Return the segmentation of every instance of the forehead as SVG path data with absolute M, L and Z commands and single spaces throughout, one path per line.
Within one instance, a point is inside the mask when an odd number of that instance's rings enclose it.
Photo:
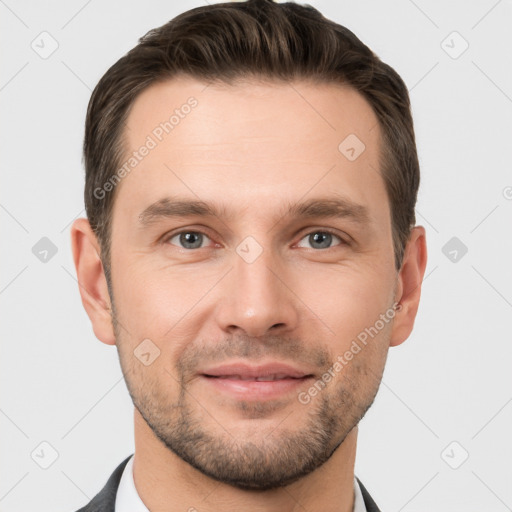
M 287 139 L 287 147 L 299 145 L 303 136 L 308 135 L 315 141 L 325 140 L 327 146 L 343 137 L 344 132 L 358 134 L 360 138 L 371 145 L 379 136 L 378 121 L 370 105 L 364 97 L 351 87 L 329 83 L 240 81 L 233 85 L 223 83 L 207 84 L 185 76 L 159 82 L 146 89 L 136 98 L 128 118 L 126 135 L 131 148 L 151 133 L 156 139 L 165 138 L 164 143 L 174 140 L 187 145 L 200 144 L 217 144 L 223 141 L 230 143 L 235 135 L 237 141 L 249 142 L 250 137 L 261 139 L 266 136 L 277 142 Z M 171 130 L 164 130 L 167 121 L 171 123 Z M 291 139 L 287 134 L 300 136 Z
M 127 150 L 124 163 L 132 162 L 120 184 L 116 201 L 122 203 L 123 212 L 127 214 L 169 195 L 181 195 L 205 201 L 228 198 L 233 206 L 261 205 L 262 199 L 269 209 L 281 199 L 294 202 L 311 191 L 321 194 L 335 190 L 369 206 L 376 218 L 388 210 L 387 198 L 379 167 L 380 129 L 376 115 L 363 96 L 350 87 L 331 84 L 300 81 L 289 83 L 267 82 L 241 82 L 233 85 L 204 83 L 187 76 L 155 83 L 140 94 L 135 101 L 129 114 L 124 135 Z

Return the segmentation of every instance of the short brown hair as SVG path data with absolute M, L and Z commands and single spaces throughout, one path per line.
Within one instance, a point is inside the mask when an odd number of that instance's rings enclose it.
M 401 268 L 405 247 L 415 220 L 415 207 L 419 182 L 419 167 L 408 90 L 395 70 L 383 62 L 348 29 L 326 18 L 313 7 L 289 2 L 277 4 L 270 0 L 249 0 L 245 2 L 227 2 L 195 8 L 181 14 L 162 26 L 141 37 L 138 44 L 108 69 L 93 91 L 87 111 L 83 152 L 86 175 L 84 196 L 87 215 L 92 228 L 98 238 L 107 281 L 110 285 L 111 217 L 116 188 L 99 198 L 96 193 L 114 175 L 123 161 L 124 127 L 134 101 L 143 90 L 154 83 L 181 75 L 186 75 L 203 81 L 232 83 L 236 79 L 259 77 L 280 81 L 307 79 L 322 83 L 338 83 L 350 86 L 363 95 L 375 112 L 381 129 L 380 166 L 390 204 L 396 270 Z

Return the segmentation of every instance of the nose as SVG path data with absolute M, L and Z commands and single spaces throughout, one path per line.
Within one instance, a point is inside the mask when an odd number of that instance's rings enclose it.
M 230 334 L 235 334 L 239 331 L 243 331 L 247 336 L 256 337 L 290 331 L 296 328 L 299 316 L 298 307 L 300 303 L 293 293 L 290 284 L 289 273 L 283 272 L 283 266 L 278 264 L 268 251 L 264 251 L 255 261 L 249 263 L 235 253 L 234 258 L 234 267 L 226 278 L 222 291 L 222 297 L 217 304 L 216 313 L 219 327 Z

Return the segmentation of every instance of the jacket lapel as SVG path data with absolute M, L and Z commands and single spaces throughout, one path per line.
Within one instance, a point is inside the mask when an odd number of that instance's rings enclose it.
M 115 512 L 115 501 L 117 492 L 123 471 L 130 458 L 133 454 L 122 461 L 112 474 L 103 488 L 86 506 L 78 510 L 77 512 Z
M 78 510 L 77 512 L 115 512 L 115 501 L 117 492 L 123 471 L 130 458 L 134 454 L 130 454 L 126 459 L 122 461 L 114 471 L 101 491 L 84 507 Z M 376 504 L 360 480 L 356 477 L 362 493 L 367 512 L 380 512 L 380 511 Z
M 356 478 L 360 486 L 367 512 L 380 512 L 380 511 L 376 504 L 364 486 L 357 476 Z

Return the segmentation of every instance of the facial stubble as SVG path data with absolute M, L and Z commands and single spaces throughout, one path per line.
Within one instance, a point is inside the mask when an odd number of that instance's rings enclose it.
M 294 355 L 307 354 L 327 369 L 330 354 L 322 348 L 307 349 L 300 341 L 291 342 L 275 336 L 266 339 L 264 343 L 255 343 L 247 338 L 230 339 L 205 352 L 205 348 L 189 346 L 171 371 L 159 365 L 144 366 L 133 354 L 134 347 L 120 326 L 112 299 L 112 318 L 120 363 L 129 393 L 134 405 L 154 434 L 166 448 L 206 476 L 239 489 L 265 491 L 290 485 L 319 468 L 329 459 L 370 408 L 377 393 L 385 361 L 381 357 L 378 375 L 364 364 L 364 358 L 354 359 L 322 390 L 307 404 L 301 404 L 296 397 L 282 401 L 260 402 L 239 400 L 234 403 L 223 401 L 223 407 L 229 407 L 233 418 L 247 422 L 248 427 L 242 434 L 217 419 L 218 413 L 212 400 L 201 400 L 194 396 L 194 372 L 198 362 L 210 353 L 212 359 L 226 360 L 228 356 L 244 357 L 251 361 L 262 355 L 277 355 L 284 359 L 295 360 Z M 179 387 L 178 399 L 173 403 L 169 401 L 169 385 Z M 267 422 L 272 416 L 276 418 L 271 428 L 262 429 L 257 422 Z

